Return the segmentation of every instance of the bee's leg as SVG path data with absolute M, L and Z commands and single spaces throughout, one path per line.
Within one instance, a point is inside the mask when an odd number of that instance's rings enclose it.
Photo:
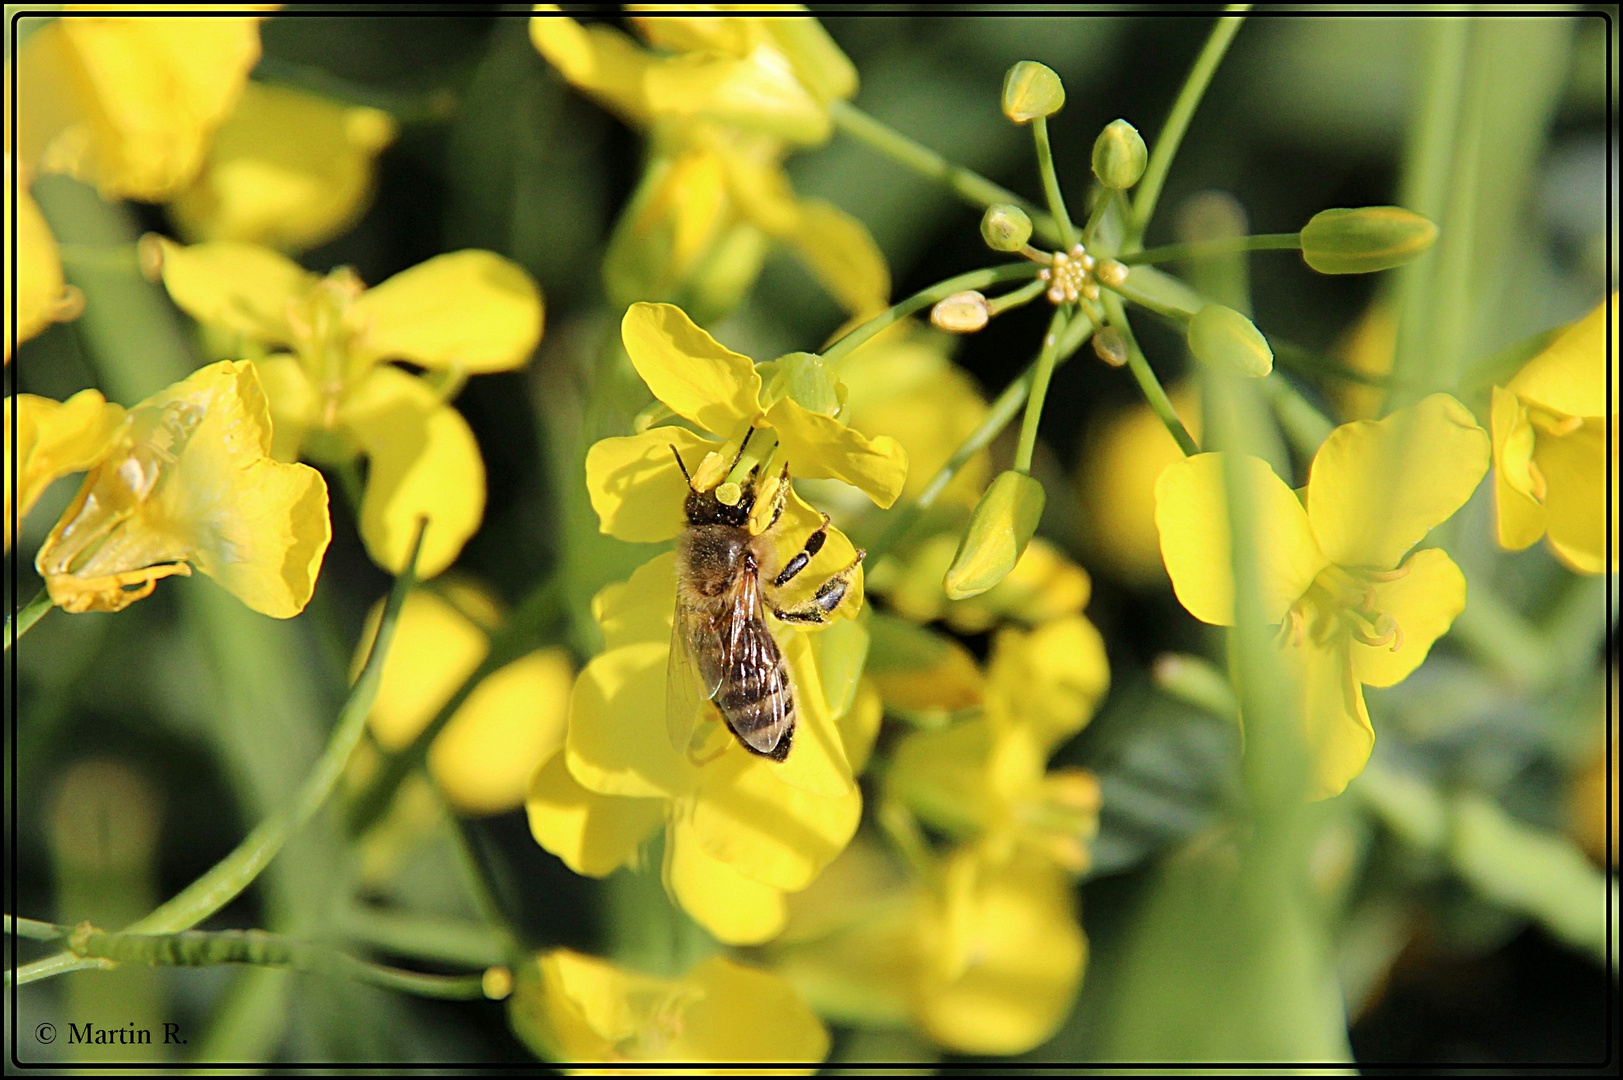
M 810 601 L 788 608 L 771 607 L 773 614 L 781 620 L 793 623 L 824 623 L 845 599 L 865 552 L 858 550 L 856 557 L 848 566 L 831 576 L 817 591 Z
M 824 513 L 822 523 L 807 539 L 802 550 L 791 558 L 774 580 L 773 584 L 780 588 L 784 586 L 799 574 L 820 550 L 826 540 L 828 527 L 830 523 L 828 515 Z M 786 483 L 779 491 L 787 491 Z M 781 513 L 781 504 L 778 509 Z
M 774 493 L 772 515 L 767 527 L 769 530 L 776 525 L 787 502 L 790 489 L 789 465 L 785 463 L 780 472 L 777 488 Z M 828 519 L 825 515 L 825 526 Z

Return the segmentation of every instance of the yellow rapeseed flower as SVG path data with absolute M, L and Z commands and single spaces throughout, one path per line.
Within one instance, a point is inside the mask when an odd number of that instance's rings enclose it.
M 1568 567 L 1581 573 L 1598 574 L 1607 569 L 1608 523 L 1616 545 L 1618 502 L 1613 498 L 1611 523 L 1606 520 L 1606 483 L 1608 464 L 1617 469 L 1618 436 L 1615 427 L 1607 445 L 1607 309 L 1610 305 L 1610 341 L 1617 349 L 1616 293 L 1525 365 L 1504 387 L 1493 388 L 1491 417 L 1499 543 L 1508 549 L 1524 549 L 1546 534 L 1551 548 Z M 1618 390 L 1613 383 L 1611 405 L 1615 415 Z M 1617 567 L 1615 546 L 1610 567 Z
M 373 108 L 337 103 L 289 88 L 250 82 L 208 147 L 203 167 L 193 182 L 175 195 L 168 208 L 181 233 L 190 241 L 225 240 L 261 244 L 289 252 L 315 247 L 347 230 L 364 211 L 372 196 L 376 158 L 395 138 L 396 124 L 388 114 Z
M 556 647 L 531 652 L 485 677 L 434 740 L 427 755 L 428 771 L 452 808 L 469 815 L 499 814 L 521 806 L 535 768 L 564 742 L 573 672 L 567 652 Z M 496 605 L 481 589 L 463 583 L 443 583 L 437 591 L 420 588 L 407 595 L 368 721 L 371 734 L 385 751 L 396 752 L 410 744 L 484 658 L 489 648 L 488 625 L 494 621 Z M 355 654 L 357 671 L 368 651 L 384 606 L 379 600 Z M 482 617 L 476 621 L 464 609 Z
M 149 250 L 161 253 L 161 276 L 174 302 L 203 324 L 263 348 L 290 350 L 255 360 L 275 417 L 275 456 L 286 461 L 300 455 L 322 464 L 345 464 L 364 454 L 368 461 L 367 485 L 359 510 L 361 536 L 374 562 L 395 573 L 404 568 L 419 516 L 430 520 L 417 566 L 420 577 L 432 577 L 448 567 L 481 522 L 485 495 L 484 467 L 473 433 L 439 388 L 388 361 L 406 361 L 440 375 L 443 387 L 455 388 L 463 376 L 512 369 L 526 362 L 541 334 L 543 316 L 540 292 L 521 267 L 488 251 L 467 250 L 438 256 L 369 289 L 346 267 L 320 278 L 268 248 L 224 241 L 185 247 L 161 239 Z
M 727 1063 L 804 1065 L 804 1069 L 772 1070 L 812 1073 L 828 1053 L 830 1042 L 827 1030 L 790 984 L 775 974 L 712 956 L 678 978 L 664 978 L 627 971 L 607 961 L 565 949 L 545 952 L 520 970 L 508 1007 L 512 1027 L 541 1057 L 567 1065 L 601 1064 L 625 1068 L 641 1063 Z
M 271 459 L 271 413 L 252 363 L 224 361 L 206 367 L 142 402 L 125 414 L 75 498 L 42 545 L 34 562 L 54 602 L 68 612 L 116 611 L 151 593 L 158 578 L 190 574 L 193 564 L 257 612 L 283 619 L 297 614 L 309 601 L 330 535 L 325 481 L 314 469 Z M 90 445 L 108 418 L 105 405 L 81 395 L 85 406 L 66 406 L 48 419 L 85 425 Z M 37 446 L 71 444 L 48 430 L 41 433 Z
M 6 303 L 4 320 L 5 360 L 9 362 L 15 341 L 19 343 L 37 335 L 53 322 L 66 321 L 76 317 L 82 308 L 82 297 L 77 290 L 66 285 L 57 243 L 29 190 L 29 178 L 25 170 L 16 184 L 18 198 L 14 206 L 10 178 L 13 160 L 8 152 L 5 159 L 5 235 L 7 258 L 4 274 Z M 11 312 L 11 265 L 9 257 L 14 242 L 17 255 L 17 324 L 13 328 Z
M 795 477 L 839 479 L 860 489 L 881 507 L 889 507 L 903 490 L 908 471 L 907 455 L 895 440 L 885 436 L 867 438 L 836 418 L 805 407 L 780 390 L 777 380 L 766 387 L 753 361 L 722 346 L 672 304 L 636 303 L 629 308 L 622 322 L 622 340 L 635 368 L 655 396 L 676 415 L 715 437 L 711 438 L 674 425 L 658 426 L 637 435 L 600 440 L 589 450 L 586 461 L 588 492 L 604 533 L 633 542 L 659 542 L 676 536 L 683 526 L 683 505 L 689 487 L 672 453 L 673 445 L 689 467 L 699 491 L 720 484 L 740 444 L 753 428 L 769 428 L 777 446 L 773 460 L 786 462 Z M 821 519 L 795 496 L 786 512 L 786 537 L 792 540 L 801 520 L 810 522 L 797 537 L 803 541 Z M 849 562 L 855 554 L 849 543 L 832 531 L 824 552 L 834 549 Z M 753 436 L 750 447 L 765 453 L 772 440 Z M 836 566 L 831 555 L 819 561 Z
M 17 103 L 16 151 L 25 165 L 41 172 L 64 172 L 98 188 L 104 198 L 164 201 L 191 181 L 203 163 L 207 139 L 231 111 L 260 55 L 260 17 L 222 17 L 212 14 L 196 16 L 94 16 L 69 14 L 41 26 L 23 42 L 16 57 Z
M 608 586 L 593 602 L 606 647 L 578 676 L 572 698 L 566 743 L 536 771 L 526 806 L 536 841 L 579 873 L 598 877 L 637 860 L 639 846 L 664 824 L 664 878 L 669 891 L 688 913 L 718 939 L 731 944 L 758 943 L 778 934 L 785 918 L 784 894 L 805 888 L 848 842 L 860 817 L 862 801 L 846 751 L 847 735 L 828 704 L 808 635 L 783 627 L 777 636 L 794 685 L 797 723 L 793 753 L 781 763 L 747 752 L 712 716 L 703 753 L 691 756 L 671 747 L 665 724 L 666 676 L 676 589 L 674 554 L 664 554 L 642 567 L 625 583 Z
M 1004 619 L 1034 625 L 1077 614 L 1086 606 L 1092 590 L 1089 574 L 1050 543 L 1039 538 L 1032 540 L 1012 571 L 987 592 L 959 600 L 948 599 L 941 583 L 954 560 L 961 537 L 955 532 L 941 533 L 902 550 L 879 564 L 868 579 L 868 587 L 885 597 L 898 613 L 923 625 L 940 619 L 962 634 L 983 633 Z
M 1390 686 L 1408 677 L 1465 606 L 1466 579 L 1440 548 L 1408 553 L 1435 526 L 1451 517 L 1469 498 L 1488 468 L 1489 440 L 1461 402 L 1437 393 L 1380 421 L 1360 421 L 1338 427 L 1315 455 L 1302 501 L 1260 458 L 1243 458 L 1254 505 L 1262 609 L 1265 619 L 1281 622 L 1277 643 L 1299 684 L 1299 703 L 1314 764 L 1314 796 L 1336 795 L 1363 769 L 1375 741 L 1361 685 Z M 1163 556 L 1179 601 L 1196 617 L 1213 625 L 1233 625 L 1235 588 L 1225 496 L 1224 455 L 1207 452 L 1168 466 L 1156 484 L 1156 517 Z
M 106 453 L 125 416 L 124 408 L 106 401 L 98 391 L 89 388 L 62 402 L 29 394 L 19 395 L 14 403 L 9 397 L 4 404 L 4 453 L 9 467 L 13 439 L 12 416 L 16 408 L 16 493 L 13 489 L 13 469 L 5 469 L 5 550 L 11 548 L 13 515 L 20 523 L 46 488 L 59 478 L 93 467 Z
M 791 247 L 842 305 L 858 317 L 875 314 L 887 304 L 891 281 L 883 258 L 863 224 L 824 200 L 796 198 L 780 163 L 792 149 L 824 142 L 832 131 L 827 104 L 855 93 L 856 70 L 815 19 L 807 17 L 638 16 L 632 20 L 654 51 L 643 48 L 613 26 L 583 26 L 560 14 L 555 5 L 538 5 L 529 30 L 535 46 L 571 83 L 650 136 L 653 151 L 643 179 L 617 226 L 604 266 L 611 297 L 618 305 L 641 299 L 678 299 L 709 316 L 732 308 L 758 275 L 768 239 Z M 627 5 L 634 10 L 657 11 L 653 5 Z

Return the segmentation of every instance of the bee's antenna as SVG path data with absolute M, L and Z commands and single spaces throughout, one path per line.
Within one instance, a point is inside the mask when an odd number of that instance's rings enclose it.
M 670 444 L 673 454 L 690 490 L 692 489 L 692 481 L 691 476 L 686 468 L 684 463 L 677 448 L 674 444 Z
M 736 467 L 743 456 L 755 429 L 752 425 L 747 431 L 736 455 L 728 470 L 729 474 Z

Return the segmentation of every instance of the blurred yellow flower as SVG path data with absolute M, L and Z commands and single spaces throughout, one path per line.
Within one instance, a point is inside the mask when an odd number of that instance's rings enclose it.
M 427 757 L 428 771 L 449 804 L 460 812 L 476 816 L 502 813 L 521 806 L 535 768 L 564 742 L 573 669 L 566 651 L 549 647 L 517 659 L 484 678 L 434 740 Z M 462 610 L 492 614 L 496 605 L 481 589 L 461 583 L 444 583 L 438 592 L 419 587 L 405 600 L 368 724 L 373 736 L 385 751 L 396 752 L 408 746 L 484 659 L 490 645 L 485 628 Z M 381 599 L 372 611 L 355 656 L 356 672 L 370 648 L 382 610 Z
M 338 103 L 288 88 L 250 82 L 209 146 L 201 172 L 190 185 L 178 192 L 168 208 L 181 233 L 191 241 L 225 240 L 261 244 L 290 252 L 314 247 L 347 230 L 364 211 L 372 196 L 376 158 L 396 137 L 396 124 L 388 114 L 373 108 Z
M 867 438 L 834 417 L 808 408 L 778 391 L 778 380 L 766 388 L 752 360 L 725 348 L 672 304 L 636 303 L 629 308 L 622 322 L 622 340 L 637 372 L 657 398 L 677 416 L 719 438 L 719 442 L 680 426 L 658 426 L 636 435 L 599 440 L 586 454 L 587 488 L 603 532 L 629 542 L 659 542 L 676 536 L 684 526 L 683 510 L 688 484 L 672 453 L 673 446 L 687 464 L 697 490 L 708 490 L 721 482 L 741 443 L 754 427 L 767 428 L 776 441 L 752 436 L 749 449 L 768 463 L 761 476 L 775 477 L 770 461 L 786 462 L 795 477 L 839 479 L 860 489 L 881 507 L 889 507 L 903 490 L 908 470 L 907 455 L 895 440 L 885 436 Z M 797 515 L 811 523 L 798 537 L 803 541 L 822 519 L 794 495 L 786 513 L 786 535 L 793 533 Z M 855 548 L 833 531 L 824 549 L 851 562 Z M 834 566 L 832 554 L 821 560 Z
M 54 602 L 68 612 L 116 611 L 151 593 L 158 579 L 199 568 L 257 612 L 283 619 L 297 614 L 309 601 L 330 536 L 326 484 L 314 468 L 272 460 L 270 410 L 252 363 L 225 361 L 207 366 L 128 411 L 74 500 L 42 545 L 35 562 Z M 107 407 L 88 397 L 84 406 L 59 410 L 50 420 L 82 423 L 89 412 L 92 428 L 108 420 Z M 41 446 L 53 441 L 48 429 L 38 438 Z
M 1139 402 L 1109 416 L 1089 434 L 1076 468 L 1076 487 L 1083 509 L 1090 564 L 1114 577 L 1142 587 L 1165 582 L 1165 574 L 1155 522 L 1154 484 L 1162 470 L 1185 456 L 1158 416 L 1145 403 Z M 1193 437 L 1200 438 L 1201 406 L 1192 386 L 1183 384 L 1169 391 L 1174 408 Z
M 613 26 L 584 26 L 560 14 L 555 5 L 537 5 L 529 28 L 534 45 L 571 83 L 650 136 L 653 151 L 646 172 L 615 230 L 604 265 L 610 297 L 617 305 L 643 299 L 677 299 L 708 317 L 730 310 L 758 275 L 768 239 L 789 246 L 847 311 L 866 318 L 887 305 L 891 280 L 883 258 L 863 224 L 824 200 L 796 198 L 780 163 L 793 148 L 823 143 L 832 131 L 827 104 L 855 93 L 857 72 L 815 19 L 808 17 L 639 16 L 632 20 L 654 51 L 643 48 Z M 633 10 L 657 11 L 654 5 L 627 5 Z
M 680 978 L 663 978 L 626 971 L 610 962 L 565 949 L 546 952 L 520 970 L 508 1007 L 513 1029 L 542 1057 L 562 1064 L 723 1063 L 804 1065 L 804 1069 L 774 1070 L 812 1073 L 827 1055 L 830 1041 L 826 1029 L 789 983 L 769 972 L 747 967 L 718 956 L 703 960 Z
M 784 894 L 805 888 L 848 842 L 858 823 L 862 802 L 845 748 L 846 740 L 825 695 L 808 636 L 789 627 L 773 626 L 793 681 L 797 714 L 795 752 L 781 763 L 746 752 L 709 708 L 703 750 L 692 757 L 672 748 L 665 727 L 666 672 L 676 591 L 674 554 L 665 554 L 644 565 L 625 583 L 609 586 L 593 601 L 606 649 L 581 671 L 572 697 L 566 744 L 535 773 L 527 804 L 531 829 L 537 841 L 577 872 L 598 877 L 636 861 L 640 845 L 664 822 L 664 878 L 671 895 L 711 934 L 730 945 L 762 942 L 778 934 L 785 916 Z
M 5 186 L 5 239 L 8 256 L 4 273 L 5 295 L 7 299 L 4 325 L 6 362 L 11 358 L 14 340 L 19 343 L 37 335 L 53 322 L 66 321 L 76 318 L 82 307 L 82 295 L 75 289 L 66 285 L 58 246 L 28 188 L 29 178 L 26 171 L 21 172 L 16 187 L 18 198 L 14 206 L 10 178 L 14 159 L 7 153 L 5 160 L 7 182 Z M 17 322 L 14 329 L 11 316 L 12 274 L 9 253 L 15 250 L 17 259 Z
M 1616 292 L 1524 366 L 1503 388 L 1494 386 L 1491 418 L 1499 543 L 1512 550 L 1524 549 L 1546 534 L 1551 548 L 1568 567 L 1580 573 L 1599 574 L 1607 569 L 1608 524 L 1614 545 L 1618 534 L 1618 508 L 1614 490 L 1611 522 L 1606 519 L 1608 466 L 1616 473 L 1619 441 L 1615 427 L 1607 446 L 1607 309 L 1610 305 L 1610 341 L 1617 349 Z M 1618 389 L 1612 385 L 1611 412 L 1616 414 Z M 1615 546 L 1610 567 L 1617 568 Z
M 9 551 L 14 538 L 12 534 L 13 514 L 20 523 L 46 488 L 59 478 L 92 468 L 106 453 L 125 416 L 125 409 L 107 402 L 97 390 L 87 389 L 62 402 L 27 394 L 18 395 L 15 403 L 9 398 L 4 402 L 5 504 L 5 549 Z M 18 486 L 14 495 L 11 463 L 13 406 L 16 412 L 16 479 Z
M 956 554 L 960 538 L 956 532 L 940 533 L 881 562 L 868 577 L 868 587 L 885 597 L 898 613 L 920 624 L 943 620 L 956 631 L 967 634 L 983 633 L 1007 618 L 1032 626 L 1079 613 L 1087 603 L 1092 590 L 1088 573 L 1045 540 L 1033 539 L 1011 572 L 989 591 L 959 601 L 947 598 L 942 581 Z
M 48 22 L 26 38 L 16 56 L 16 149 L 24 164 L 41 172 L 61 172 L 97 187 L 104 198 L 164 201 L 191 181 L 203 163 L 207 139 L 231 111 L 260 55 L 260 16 L 233 18 L 212 14 L 198 17 L 72 15 Z
M 941 1047 L 960 1053 L 1012 1055 L 1031 1050 L 1052 1036 L 1067 1016 L 1081 979 L 1087 953 L 1070 875 L 1035 852 L 1001 857 L 974 843 L 950 852 L 926 879 L 909 881 L 872 845 L 859 838 L 814 886 L 791 899 L 791 920 L 782 940 L 767 950 L 773 969 L 798 988 L 815 1009 L 834 1020 L 863 1026 L 912 1024 Z
M 419 577 L 433 577 L 450 565 L 482 520 L 485 492 L 484 466 L 472 430 L 445 399 L 466 375 L 506 370 L 524 365 L 540 338 L 543 316 L 540 292 L 521 267 L 488 251 L 468 250 L 437 256 L 368 290 L 350 269 L 338 268 L 322 279 L 266 247 L 223 241 L 185 247 L 160 239 L 148 250 L 161 254 L 161 277 L 175 303 L 201 323 L 262 347 L 290 349 L 255 361 L 275 415 L 275 456 L 286 461 L 300 455 L 322 464 L 344 465 L 364 454 L 369 465 L 359 516 L 361 536 L 373 560 L 392 573 L 402 570 L 420 516 L 430 520 L 417 566 Z M 439 387 L 394 365 L 389 360 L 405 361 L 436 373 Z
M 1303 501 L 1259 458 L 1242 459 L 1253 498 L 1263 616 L 1281 624 L 1277 642 L 1299 684 L 1300 704 L 1314 766 L 1313 796 L 1333 796 L 1364 769 L 1374 738 L 1361 685 L 1391 686 L 1412 673 L 1465 605 L 1466 583 L 1462 572 L 1440 548 L 1405 554 L 1467 501 L 1488 469 L 1489 440 L 1462 403 L 1437 393 L 1380 421 L 1360 421 L 1337 428 L 1314 457 Z M 1213 625 L 1233 625 L 1235 592 L 1222 454 L 1206 453 L 1175 463 L 1162 473 L 1156 485 L 1156 520 L 1168 573 L 1180 602 L 1197 618 Z

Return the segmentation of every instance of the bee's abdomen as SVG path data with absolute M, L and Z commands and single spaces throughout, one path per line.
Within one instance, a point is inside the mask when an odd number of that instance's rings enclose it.
M 791 746 L 795 715 L 795 708 L 788 673 L 780 656 L 774 665 L 749 671 L 735 670 L 725 674 L 715 700 L 725 720 L 746 748 L 752 752 L 781 762 L 785 759 Z

